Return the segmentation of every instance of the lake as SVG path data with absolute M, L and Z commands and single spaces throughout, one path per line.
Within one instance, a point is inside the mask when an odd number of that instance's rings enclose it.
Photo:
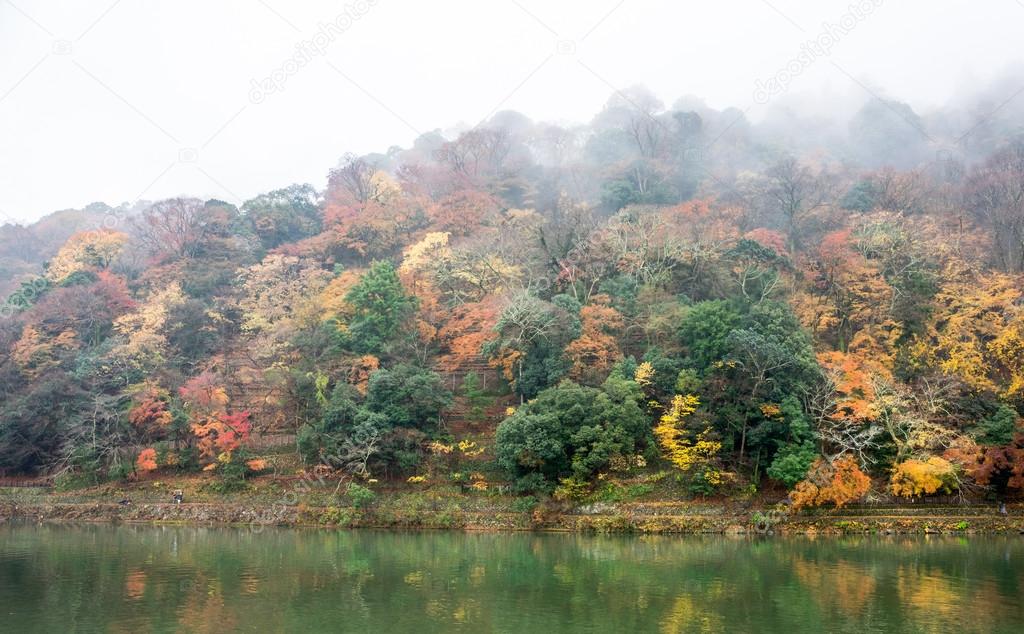
M 0 632 L 340 632 L 786 632 L 1024 632 L 1024 537 L 879 537 L 753 538 L 425 532 L 262 530 L 133 526 L 0 524 Z

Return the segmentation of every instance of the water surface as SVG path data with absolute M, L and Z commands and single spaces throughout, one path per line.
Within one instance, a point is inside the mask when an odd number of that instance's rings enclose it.
M 262 530 L 124 526 L 47 526 L 0 524 L 0 632 L 232 632 L 595 632 L 1023 632 L 1024 626 L 1024 538 L 887 538 L 875 537 L 754 539 L 421 532 Z

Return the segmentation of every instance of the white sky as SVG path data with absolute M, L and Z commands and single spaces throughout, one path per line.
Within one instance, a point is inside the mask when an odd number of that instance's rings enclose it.
M 354 0 L 0 0 L 0 220 L 31 220 L 51 211 L 101 201 L 113 204 L 185 194 L 239 202 L 255 194 L 299 181 L 323 187 L 326 174 L 344 152 L 384 151 L 390 145 L 408 145 L 419 131 L 477 122 L 497 109 L 515 109 L 537 120 L 585 122 L 598 111 L 615 88 L 644 83 L 668 104 L 685 94 L 701 96 L 710 106 L 749 108 L 752 119 L 764 108 L 753 103 L 754 80 L 770 78 L 799 52 L 802 43 L 821 34 L 825 20 L 838 25 L 852 0 L 561 1 L 521 0 L 377 0 L 370 8 Z M 898 96 L 922 112 L 990 79 L 1023 56 L 1024 0 L 861 0 L 881 5 L 792 81 L 781 100 L 804 94 L 812 104 L 861 102 L 872 93 Z M 366 11 L 307 64 L 285 79 L 282 89 L 255 103 L 250 99 L 252 82 L 268 76 L 296 53 L 296 44 L 312 39 L 319 26 L 358 4 Z

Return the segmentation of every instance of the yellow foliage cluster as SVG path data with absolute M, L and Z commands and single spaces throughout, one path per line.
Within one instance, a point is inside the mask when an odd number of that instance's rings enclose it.
M 73 330 L 65 330 L 53 337 L 49 337 L 37 327 L 28 324 L 23 327 L 21 336 L 13 347 L 11 356 L 26 376 L 33 378 L 40 376 L 47 370 L 57 365 L 61 354 L 66 351 L 79 349 L 80 344 Z
M 447 455 L 451 454 L 454 448 L 454 445 L 447 445 L 437 441 L 428 442 L 427 449 L 432 453 L 438 455 Z
M 645 361 L 638 365 L 634 373 L 634 381 L 643 388 L 647 388 L 652 384 L 655 374 L 655 369 L 651 363 Z
M 448 245 L 450 236 L 450 232 L 430 232 L 425 235 L 423 239 L 405 249 L 403 255 L 403 260 L 398 270 L 399 274 L 404 278 L 413 276 L 421 270 L 436 262 L 449 259 L 451 255 L 451 250 Z
M 174 282 L 161 289 L 150 294 L 145 301 L 139 303 L 135 311 L 118 317 L 114 322 L 114 328 L 125 340 L 114 349 L 114 355 L 120 365 L 140 367 L 148 369 L 154 367 L 162 362 L 168 343 L 165 333 L 171 311 L 188 301 L 179 284 Z
M 128 238 L 126 233 L 106 229 L 80 232 L 70 237 L 48 264 L 45 276 L 52 281 L 58 283 L 76 272 L 92 269 L 106 268 L 121 252 Z
M 653 431 L 665 458 L 681 471 L 688 472 L 695 468 L 702 468 L 704 478 L 709 484 L 716 485 L 722 483 L 722 473 L 712 465 L 722 447 L 720 442 L 709 439 L 711 432 L 710 428 L 705 429 L 691 442 L 682 426 L 686 418 L 695 412 L 700 403 L 695 395 L 676 395 L 669 410 L 663 415 Z
M 759 408 L 764 417 L 770 419 L 776 419 L 782 417 L 782 411 L 780 406 L 775 403 L 762 403 Z
M 914 497 L 934 494 L 940 491 L 948 494 L 957 488 L 957 481 L 956 470 L 953 464 L 940 457 L 934 456 L 924 460 L 913 459 L 902 462 L 894 467 L 890 483 L 890 489 L 894 495 L 905 497 Z
M 470 487 L 477 491 L 486 491 L 488 488 L 488 484 L 484 475 L 478 472 L 475 472 L 470 475 L 471 482 Z
M 477 442 L 466 440 L 462 440 L 457 445 L 460 452 L 469 457 L 475 457 L 481 455 L 486 449 L 485 447 L 477 446 Z
M 951 280 L 936 297 L 937 308 L 924 336 L 917 340 L 913 350 L 920 361 L 939 367 L 944 373 L 957 376 L 975 389 L 1000 393 L 1005 397 L 1014 398 L 1024 394 L 1024 312 L 1020 305 L 1022 293 L 1019 279 L 1001 272 L 975 275 L 951 268 L 945 271 L 943 277 Z

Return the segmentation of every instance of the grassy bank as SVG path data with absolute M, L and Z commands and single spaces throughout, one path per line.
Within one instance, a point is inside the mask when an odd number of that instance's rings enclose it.
M 685 500 L 658 498 L 654 490 L 622 488 L 621 496 L 606 492 L 603 498 L 569 502 L 447 485 L 424 486 L 397 484 L 381 487 L 369 495 L 352 495 L 344 483 L 268 478 L 254 481 L 243 491 L 224 493 L 214 491 L 208 478 L 193 477 L 85 487 L 67 491 L 26 487 L 0 488 L 0 518 L 39 521 L 105 522 L 264 526 L 357 527 L 475 530 L 531 530 L 635 533 L 722 534 L 845 534 L 850 533 L 917 534 L 1024 533 L 1024 505 L 1010 505 L 1003 516 L 995 504 L 945 505 L 928 504 L 862 505 L 840 509 L 820 509 L 791 513 L 784 507 L 756 497 L 745 500 Z M 185 503 L 175 504 L 169 500 L 175 488 L 185 491 Z

